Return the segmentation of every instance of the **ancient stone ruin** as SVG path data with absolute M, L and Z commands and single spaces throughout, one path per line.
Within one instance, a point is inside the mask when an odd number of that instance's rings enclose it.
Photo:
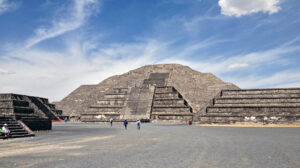
M 200 115 L 199 119 L 201 123 L 234 123 L 238 122 L 249 123 L 260 123 L 267 124 L 272 123 L 276 124 L 285 123 L 296 123 L 300 121 L 300 88 L 278 88 L 274 89 L 255 89 L 233 90 L 222 90 L 219 96 L 214 97 L 212 105 L 211 105 L 206 108 L 206 114 Z
M 298 123 L 300 120 L 300 88 L 274 89 L 253 89 L 243 90 L 231 83 L 224 82 L 212 74 L 198 72 L 188 67 L 177 64 L 161 64 L 145 66 L 121 75 L 113 76 L 95 85 L 83 85 L 75 90 L 61 101 L 56 103 L 57 107 L 63 110 L 65 115 L 87 122 L 108 121 L 111 117 L 116 121 L 121 121 L 125 119 L 132 121 L 137 119 L 157 121 L 192 121 L 200 123 L 261 123 L 265 124 L 272 123 Z
M 11 132 L 10 138 L 11 137 L 15 138 L 19 137 L 34 136 L 34 133 L 31 131 L 44 130 L 50 130 L 52 126 L 52 120 L 59 120 L 62 113 L 62 110 L 56 110 L 54 104 L 49 103 L 48 99 L 44 98 L 23 95 L 15 94 L 0 94 L 0 125 L 1 127 L 6 123 Z M 0 136 L 0 139 L 4 137 Z

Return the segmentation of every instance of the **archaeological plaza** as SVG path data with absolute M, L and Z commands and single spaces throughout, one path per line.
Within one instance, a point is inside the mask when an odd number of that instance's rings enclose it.
M 7 125 L 10 134 L 1 133 L 0 138 L 0 167 L 117 167 L 244 167 L 288 167 L 293 168 L 300 167 L 300 88 L 260 88 L 252 89 L 242 88 L 229 81 L 223 81 L 213 74 L 200 72 L 179 64 L 159 64 L 144 66 L 119 75 L 112 76 L 96 84 L 83 84 L 66 96 L 59 102 L 52 102 L 46 98 L 14 93 L 0 93 L 0 126 Z M 141 123 L 141 129 L 136 129 L 136 123 L 138 119 Z M 125 119 L 129 124 L 126 130 L 123 125 Z

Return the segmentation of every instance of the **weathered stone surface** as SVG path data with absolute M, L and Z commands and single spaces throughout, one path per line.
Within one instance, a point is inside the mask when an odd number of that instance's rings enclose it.
M 172 89 L 175 88 L 183 99 L 191 108 L 194 115 L 204 114 L 206 108 L 214 97 L 219 94 L 222 89 L 239 89 L 238 87 L 230 83 L 225 83 L 215 76 L 209 73 L 201 73 L 191 69 L 191 68 L 177 64 L 161 64 L 159 65 L 151 65 L 145 66 L 121 75 L 117 75 L 109 78 L 96 85 L 82 85 L 66 97 L 61 102 L 56 102 L 57 107 L 63 110 L 65 115 L 76 116 L 80 116 L 86 119 L 86 115 L 91 112 L 91 108 L 95 105 L 115 105 L 115 102 L 124 103 L 121 101 L 125 100 L 123 109 L 110 114 L 117 117 L 120 119 L 133 119 L 149 118 L 151 112 L 154 92 L 154 88 L 158 89 L 154 99 L 168 99 L 165 103 L 170 104 L 170 101 L 174 102 L 178 97 L 177 93 L 172 93 Z M 123 88 L 128 89 L 126 94 L 118 94 L 110 92 L 115 88 Z M 173 88 L 158 88 L 160 86 L 171 86 Z M 106 115 L 102 114 L 97 118 L 102 118 Z M 174 113 L 179 112 L 175 107 L 175 108 Z M 106 116 L 108 120 L 111 116 Z M 109 98 L 112 101 L 108 101 Z
M 0 120 L 1 128 L 4 123 L 8 123 L 8 127 L 12 133 L 12 137 L 18 137 L 31 136 L 34 134 L 27 131 L 44 130 L 50 130 L 52 126 L 51 120 L 55 120 L 59 119 L 60 114 L 62 113 L 61 110 L 56 110 L 54 104 L 49 104 L 48 99 L 37 97 L 23 95 L 15 94 L 0 94 Z
M 234 123 L 238 122 L 249 123 L 261 123 L 265 124 L 270 123 L 276 124 L 285 123 L 300 123 L 300 88 L 276 88 L 274 89 L 256 89 L 234 90 L 224 90 L 220 93 L 221 97 L 213 99 L 213 105 L 207 107 L 206 114 L 200 116 L 200 123 Z

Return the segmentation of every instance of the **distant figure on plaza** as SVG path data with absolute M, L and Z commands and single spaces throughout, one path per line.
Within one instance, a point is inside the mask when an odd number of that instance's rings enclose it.
M 127 129 L 128 121 L 126 120 L 125 119 L 123 123 L 125 128 L 126 129 Z
M 113 125 L 113 120 L 114 119 L 110 118 L 110 122 L 111 128 Z
M 8 128 L 6 123 L 5 123 L 2 128 L 1 130 L 1 134 L 4 134 L 5 137 L 8 137 L 10 133 L 10 130 Z
M 139 120 L 136 121 L 137 127 L 137 129 L 140 130 L 141 121 Z

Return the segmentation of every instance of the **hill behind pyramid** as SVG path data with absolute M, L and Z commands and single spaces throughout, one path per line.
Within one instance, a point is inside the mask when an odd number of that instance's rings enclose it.
M 185 118 L 189 119 L 195 115 L 205 113 L 205 108 L 210 104 L 212 99 L 223 89 L 240 89 L 233 84 L 224 82 L 210 73 L 202 73 L 194 70 L 188 67 L 177 64 L 159 64 L 157 65 L 147 65 L 120 75 L 113 76 L 108 78 L 96 85 L 82 85 L 71 93 L 61 101 L 56 103 L 57 107 L 63 110 L 64 115 L 77 116 L 81 116 L 87 120 L 97 120 L 102 121 L 110 119 L 108 118 L 125 119 L 150 118 L 151 113 L 155 119 L 166 119 L 177 120 L 175 119 L 185 120 L 184 114 L 189 117 Z

